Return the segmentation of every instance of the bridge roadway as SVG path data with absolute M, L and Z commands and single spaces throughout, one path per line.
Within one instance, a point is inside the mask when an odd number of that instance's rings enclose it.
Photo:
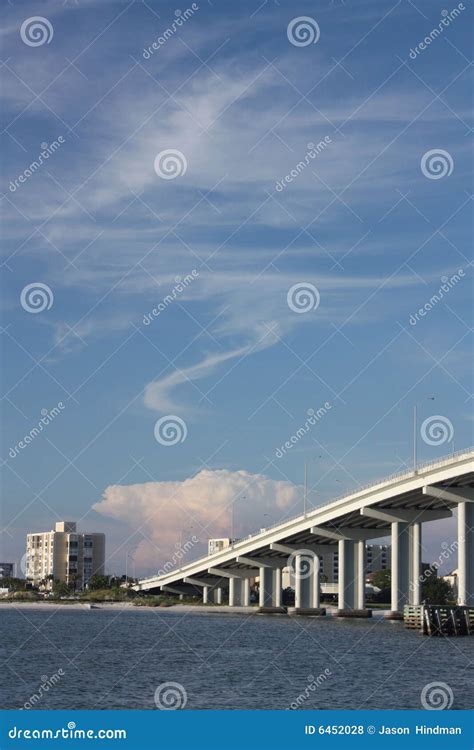
M 320 575 L 318 555 L 337 544 L 339 553 L 338 608 L 340 615 L 365 614 L 365 542 L 384 537 L 391 537 L 391 611 L 396 617 L 405 604 L 420 605 L 422 577 L 421 559 L 423 523 L 452 517 L 453 509 L 457 510 L 457 541 L 446 545 L 452 555 L 452 568 L 458 567 L 458 604 L 474 606 L 474 451 L 470 449 L 430 463 L 419 465 L 417 470 L 392 476 L 298 516 L 236 542 L 233 546 L 212 555 L 203 557 L 170 572 L 141 580 L 135 588 L 142 591 L 195 595 L 199 590 L 205 603 L 221 603 L 226 588 L 230 606 L 248 606 L 250 602 L 250 579 L 259 576 L 259 603 L 261 607 L 277 607 L 281 605 L 282 569 L 290 564 L 294 570 L 296 611 L 320 606 Z

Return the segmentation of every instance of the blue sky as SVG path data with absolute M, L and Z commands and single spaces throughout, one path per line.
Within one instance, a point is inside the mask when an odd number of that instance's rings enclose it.
M 77 1 L 6 5 L 3 41 L 3 354 L 4 358 L 2 556 L 19 560 L 27 531 L 49 529 L 58 518 L 78 519 L 84 528 L 108 532 L 108 569 L 123 572 L 126 551 L 135 556 L 137 572 L 150 572 L 169 557 L 180 537 L 226 534 L 229 527 L 229 505 L 235 497 L 235 532 L 243 535 L 300 510 L 303 467 L 307 460 L 313 505 L 374 479 L 406 468 L 412 460 L 412 411 L 419 403 L 419 423 L 440 415 L 451 439 L 418 440 L 421 461 L 472 445 L 470 320 L 472 292 L 468 254 L 471 235 L 471 11 L 469 3 L 424 50 L 410 54 L 455 6 L 419 0 L 305 3 L 281 2 L 202 3 L 177 26 L 176 7 L 167 3 Z M 172 415 L 185 422 L 185 440 L 165 446 L 153 436 L 156 420 Z M 39 421 L 42 411 L 62 402 L 65 408 L 33 441 L 12 458 L 9 452 Z M 320 38 L 302 46 L 291 43 L 287 30 L 292 19 L 307 16 Z M 38 282 L 47 286 L 47 308 L 33 314 L 21 304 L 22 289 Z M 332 407 L 282 458 L 275 453 L 325 402 Z M 158 153 L 178 151 L 178 175 L 165 180 L 154 167 Z M 26 44 L 19 30 L 33 16 L 43 17 L 44 44 Z M 311 285 L 308 312 L 292 310 L 290 292 L 296 284 Z M 413 324 L 413 317 L 454 273 L 459 275 L 444 297 Z M 426 556 L 434 560 L 447 531 L 434 525 L 426 537 Z M 19 183 L 18 179 L 47 145 L 57 143 L 48 159 Z M 431 164 L 428 152 L 441 150 L 441 176 Z M 166 40 L 149 55 L 142 53 L 169 30 Z M 307 153 L 326 138 L 325 146 L 312 158 Z

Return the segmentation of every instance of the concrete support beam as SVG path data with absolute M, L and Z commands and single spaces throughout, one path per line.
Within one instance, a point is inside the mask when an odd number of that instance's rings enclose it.
M 278 568 L 274 570 L 274 589 L 275 593 L 274 598 L 276 607 L 282 607 L 282 568 Z
M 316 555 L 300 554 L 296 554 L 294 558 L 294 569 L 293 573 L 295 592 L 295 611 L 302 610 L 316 609 L 320 607 L 320 558 Z
M 423 494 L 450 502 L 460 503 L 465 502 L 474 502 L 474 488 L 470 487 L 456 488 L 441 488 L 429 485 L 422 488 Z
M 204 580 L 195 578 L 193 577 L 187 577 L 183 579 L 184 583 L 199 587 L 202 587 L 209 586 L 209 581 Z
M 160 587 L 161 591 L 173 593 L 180 595 L 184 594 L 183 593 L 182 590 L 179 589 L 171 586 L 163 585 Z
M 242 582 L 242 605 L 247 607 L 251 605 L 250 598 L 250 580 L 249 578 L 245 578 Z
M 421 603 L 422 581 L 421 558 L 421 523 L 410 523 L 397 522 L 392 525 L 392 611 L 403 612 L 404 604 L 412 604 Z M 393 579 L 394 569 L 396 578 L 396 593 Z M 393 543 L 396 537 L 395 553 Z
M 229 606 L 242 606 L 242 580 L 237 578 L 229 578 Z
M 422 561 L 421 557 L 422 553 L 422 528 L 421 523 L 414 523 L 410 528 L 410 544 L 411 548 L 410 563 L 410 603 L 414 605 L 420 605 L 422 600 Z
M 215 600 L 214 598 L 215 603 L 221 605 L 222 603 L 222 598 L 223 596 L 222 591 L 222 587 L 217 587 L 214 594 Z
M 390 531 L 388 523 L 385 527 L 375 528 L 370 529 L 364 528 L 360 528 L 342 527 L 330 529 L 315 526 L 311 527 L 310 532 L 315 535 L 324 537 L 331 540 L 338 541 L 342 540 L 361 541 L 377 538 L 389 535 Z
M 449 509 L 437 510 L 403 509 L 383 509 L 368 507 L 360 509 L 360 514 L 366 517 L 381 521 L 388 523 L 400 522 L 405 523 L 425 522 L 445 519 L 452 517 L 452 513 Z
M 258 574 L 258 569 L 257 566 L 254 570 L 231 568 L 208 568 L 208 574 L 216 576 L 220 578 L 224 578 L 229 579 L 234 578 L 241 579 L 245 577 L 256 577 Z
M 338 546 L 338 610 L 351 610 L 356 609 L 356 592 L 357 588 L 356 581 L 356 572 L 358 560 L 358 543 L 351 540 L 340 540 Z
M 282 566 L 283 561 L 277 558 L 263 557 L 255 558 L 244 556 L 238 556 L 235 563 L 248 565 L 255 568 L 259 568 L 264 567 L 274 569 Z M 255 575 L 259 574 L 255 571 L 254 571 Z
M 468 606 L 474 606 L 474 504 L 468 501 L 466 502 L 460 502 L 458 506 L 458 604 Z
M 207 585 L 203 587 L 202 597 L 203 601 L 203 604 L 207 604 L 210 602 L 209 597 L 209 585 L 208 587 Z
M 272 568 L 261 566 L 259 573 L 259 607 L 275 607 L 276 596 L 275 591 L 276 590 L 275 583 L 275 572 Z
M 356 558 L 355 563 L 356 572 L 355 591 L 355 608 L 362 611 L 365 607 L 365 541 L 359 541 L 355 543 L 356 548 L 355 553 Z

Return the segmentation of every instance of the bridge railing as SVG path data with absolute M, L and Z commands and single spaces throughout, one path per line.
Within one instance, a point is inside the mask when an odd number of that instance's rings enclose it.
M 381 479 L 374 480 L 359 487 L 351 492 L 346 492 L 334 498 L 327 502 L 313 507 L 311 511 L 306 514 L 306 517 L 310 516 L 316 511 L 364 491 L 388 484 L 418 475 L 424 470 L 439 467 L 453 463 L 463 455 L 467 455 L 474 453 L 474 447 L 466 449 L 462 449 L 440 459 L 422 462 L 417 463 L 416 473 L 412 468 L 406 471 L 396 472 Z M 299 518 L 304 519 L 305 515 L 300 513 L 293 516 L 289 517 L 263 528 L 261 533 L 270 530 Z M 258 535 L 254 533 L 240 539 L 239 542 Z

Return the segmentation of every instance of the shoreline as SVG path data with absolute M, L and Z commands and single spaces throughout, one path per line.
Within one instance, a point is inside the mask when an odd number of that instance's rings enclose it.
M 0 612 L 2 607 L 12 609 L 49 610 L 54 607 L 58 610 L 68 611 L 113 610 L 144 611 L 157 610 L 161 612 L 166 611 L 189 614 L 195 613 L 200 614 L 227 615 L 258 614 L 258 605 L 247 607 L 243 606 L 213 605 L 203 605 L 177 604 L 165 607 L 141 605 L 137 606 L 130 602 L 97 602 L 91 607 L 89 602 L 29 602 L 22 601 L 16 602 L 0 600 Z M 338 611 L 336 606 L 326 605 L 327 619 L 347 619 L 345 618 L 334 618 L 334 613 Z M 384 619 L 385 610 L 374 609 L 372 619 Z M 295 615 L 293 607 L 289 607 L 287 616 L 310 617 L 312 615 Z M 272 617 L 286 616 L 283 614 L 271 614 Z M 325 616 L 316 618 L 323 620 Z

